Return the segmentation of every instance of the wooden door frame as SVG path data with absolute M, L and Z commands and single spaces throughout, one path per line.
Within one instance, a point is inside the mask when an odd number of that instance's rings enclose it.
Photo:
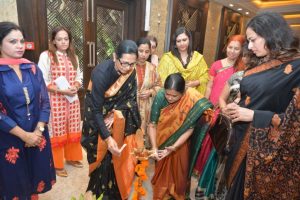
M 27 50 L 24 55 L 24 57 L 36 63 L 37 63 L 41 52 L 48 49 L 48 36 L 47 19 L 47 15 L 46 0 L 17 0 L 17 5 L 19 25 L 24 31 L 26 41 L 34 42 L 35 50 Z M 126 23 L 127 30 L 127 36 L 124 36 L 124 39 L 129 39 L 136 40 L 142 36 L 146 36 L 146 32 L 144 30 L 144 18 L 145 14 L 146 0 L 118 0 L 128 4 L 128 19 Z M 90 26 L 86 23 L 85 23 L 84 30 L 84 44 L 86 44 L 87 39 L 91 38 L 91 33 Z M 88 55 L 88 46 L 84 45 L 83 49 L 84 55 Z M 103 0 L 104 4 L 112 3 L 114 1 Z M 84 72 L 86 69 L 87 63 L 87 59 L 85 59 L 84 64 Z M 86 11 L 87 7 L 86 1 L 84 1 L 84 12 Z M 87 18 L 84 14 L 85 22 L 86 22 Z M 93 0 L 96 1 L 102 1 L 102 0 Z M 86 84 L 85 88 L 88 86 Z
M 194 3 L 195 1 L 186 0 L 186 4 L 191 7 L 196 8 L 200 8 L 203 14 L 203 19 L 200 20 L 203 21 L 200 25 L 201 35 L 204 37 L 201 37 L 199 45 L 199 52 L 203 54 L 203 50 L 204 46 L 205 36 L 208 12 L 208 8 L 209 4 L 208 1 L 200 1 L 196 3 Z M 179 0 L 173 0 L 172 17 L 171 26 L 170 41 L 169 46 L 169 50 L 171 49 L 173 40 L 173 35 L 177 27 L 176 17 L 178 12 L 178 8 Z
M 240 13 L 232 9 L 228 8 L 224 6 L 223 7 L 221 13 L 221 17 L 219 27 L 220 27 L 219 32 L 218 43 L 216 50 L 215 60 L 220 60 L 218 59 L 224 58 L 224 48 L 225 46 L 223 42 L 225 37 L 227 26 L 228 14 L 229 16 L 228 12 L 232 12 L 238 14 L 242 16 Z M 241 31 L 240 29 L 239 31 Z
M 45 23 L 47 19 L 46 0 L 17 0 L 17 4 L 18 16 L 19 26 L 23 29 L 25 36 L 26 41 L 34 42 L 35 50 L 30 50 L 25 51 L 24 57 L 36 63 L 38 62 L 39 57 L 40 53 L 48 48 L 48 36 L 47 23 Z

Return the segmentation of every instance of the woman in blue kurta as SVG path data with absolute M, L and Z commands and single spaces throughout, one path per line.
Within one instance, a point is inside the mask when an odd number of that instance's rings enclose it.
M 15 200 L 21 200 L 38 199 L 37 194 L 50 190 L 55 181 L 55 174 L 48 131 L 46 125 L 49 119 L 50 109 L 49 99 L 41 71 L 34 64 L 27 60 L 22 58 L 25 50 L 23 34 L 18 26 L 9 22 L 0 22 L 0 46 L 1 50 L 0 59 L 0 199 Z

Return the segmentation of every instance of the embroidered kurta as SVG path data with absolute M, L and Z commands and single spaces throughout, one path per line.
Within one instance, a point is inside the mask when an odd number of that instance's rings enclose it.
M 51 139 L 51 143 L 53 148 L 57 147 L 61 147 L 68 143 L 73 143 L 80 142 L 81 133 L 80 126 L 81 117 L 80 116 L 80 103 L 78 99 L 71 103 L 67 100 L 65 96 L 59 93 L 54 93 L 49 93 L 51 106 L 51 113 L 49 127 L 49 131 Z M 38 65 L 43 73 L 44 80 L 47 86 L 51 85 L 55 85 L 55 81 L 58 77 L 63 76 L 66 78 L 70 85 L 70 86 L 74 86 L 75 82 L 82 83 L 82 73 L 79 68 L 75 69 L 72 64 L 71 61 L 67 55 L 57 51 L 56 54 L 58 61 L 58 65 L 55 63 L 52 54 L 51 56 L 47 50 L 40 55 L 40 57 Z
M 12 68 L 4 64 L 0 65 L 0 199 L 10 199 L 29 200 L 33 194 L 43 193 L 50 190 L 56 179 L 52 157 L 49 135 L 47 125 L 43 134 L 43 139 L 41 143 L 38 147 L 25 147 L 25 143 L 17 137 L 9 133 L 15 126 L 19 126 L 30 134 L 36 128 L 38 121 L 47 123 L 49 118 L 50 110 L 49 98 L 47 93 L 47 89 L 43 80 L 42 73 L 34 64 L 27 62 L 19 65 L 22 72 L 22 82 L 18 77 Z M 30 101 L 27 112 L 27 107 L 25 95 L 23 89 L 26 86 Z M 30 116 L 26 115 L 30 112 Z
M 160 61 L 157 69 L 161 79 L 164 84 L 166 78 L 171 74 L 175 73 L 180 72 L 186 81 L 192 81 L 199 80 L 200 84 L 196 89 L 204 96 L 207 84 L 207 83 L 209 79 L 208 72 L 208 68 L 203 56 L 204 55 L 202 55 L 196 51 L 194 51 L 191 59 L 186 68 L 184 68 L 182 64 L 178 58 L 176 57 L 170 52 L 164 54 Z

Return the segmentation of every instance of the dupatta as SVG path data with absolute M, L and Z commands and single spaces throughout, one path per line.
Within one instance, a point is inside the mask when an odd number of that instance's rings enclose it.
M 203 56 L 204 55 L 202 55 L 196 51 L 194 51 L 190 61 L 185 69 L 182 64 L 178 58 L 174 56 L 171 52 L 165 53 L 161 59 L 159 65 L 157 69 L 163 83 L 169 74 L 180 72 L 185 80 L 188 81 L 192 81 L 199 80 L 200 84 L 196 89 L 203 95 L 205 94 L 206 86 L 209 79 L 208 70 L 208 68 Z

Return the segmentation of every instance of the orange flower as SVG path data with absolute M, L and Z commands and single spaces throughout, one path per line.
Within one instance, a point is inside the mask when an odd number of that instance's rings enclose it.
M 145 167 L 145 168 L 149 166 L 149 161 L 147 160 L 142 160 L 141 163 L 141 165 Z
M 42 192 L 44 190 L 45 186 L 45 182 L 44 181 L 40 181 L 37 188 L 37 192 Z
M 138 178 L 137 178 L 134 183 L 134 189 L 137 190 L 139 186 L 139 183 Z
M 146 195 L 146 190 L 142 187 L 140 187 L 138 191 L 139 195 L 144 196 Z
M 31 194 L 31 200 L 38 200 L 38 195 L 37 194 L 33 194 L 32 196 Z
M 12 147 L 8 149 L 6 154 L 5 157 L 7 161 L 13 164 L 15 164 L 17 160 L 19 157 L 18 153 L 19 153 L 20 150 L 16 148 Z
M 45 148 L 46 144 L 46 140 L 44 136 L 42 136 L 42 139 L 39 145 L 38 145 L 40 152 Z
M 138 195 L 139 194 L 135 193 L 133 195 L 133 200 L 138 200 Z
M 140 160 L 140 163 L 136 165 L 135 169 L 135 173 L 136 171 L 138 177 L 136 179 L 134 183 L 134 191 L 133 200 L 139 200 L 140 195 L 141 196 L 145 196 L 146 195 L 146 191 L 142 186 L 143 181 L 148 179 L 146 172 L 146 168 L 150 165 L 149 164 L 148 160 Z

